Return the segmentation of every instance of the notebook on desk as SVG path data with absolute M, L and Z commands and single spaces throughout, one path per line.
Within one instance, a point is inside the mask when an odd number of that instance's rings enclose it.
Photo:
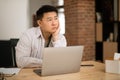
M 41 72 L 42 77 L 43 76 L 53 75 L 62 74 L 68 73 L 79 72 L 80 70 L 81 61 L 82 57 L 83 51 L 84 46 L 68 46 L 70 47 L 66 47 L 52 48 L 53 47 L 46 48 L 44 49 L 43 60 Z
M 10 74 L 12 75 L 13 74 L 18 74 L 21 69 L 22 68 L 0 68 L 0 73 L 7 74 L 11 75 Z

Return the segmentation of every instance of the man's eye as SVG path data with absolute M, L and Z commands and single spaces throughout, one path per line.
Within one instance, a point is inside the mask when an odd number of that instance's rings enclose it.
M 52 21 L 52 19 L 47 19 L 47 21 Z
M 58 17 L 55 17 L 55 20 L 58 20 Z

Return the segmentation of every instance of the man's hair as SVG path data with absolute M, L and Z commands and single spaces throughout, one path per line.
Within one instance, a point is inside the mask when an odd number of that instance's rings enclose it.
M 53 6 L 49 5 L 43 5 L 42 7 L 38 9 L 36 13 L 37 19 L 38 21 L 39 19 L 42 20 L 44 13 L 51 12 L 56 12 L 58 14 L 57 8 Z

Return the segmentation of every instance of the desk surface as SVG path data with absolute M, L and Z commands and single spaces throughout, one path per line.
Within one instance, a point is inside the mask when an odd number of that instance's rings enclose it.
M 43 76 L 37 75 L 34 71 L 33 72 L 34 68 L 30 69 L 23 69 L 18 73 L 20 74 L 15 75 L 12 77 L 7 77 L 7 80 L 120 80 L 120 74 L 105 73 L 105 65 L 102 63 L 97 62 L 93 61 L 84 61 L 83 60 L 82 65 L 88 64 L 92 64 L 95 66 L 83 66 L 80 68 L 80 72 L 67 74 L 58 75 L 50 76 L 45 76 L 41 77 Z

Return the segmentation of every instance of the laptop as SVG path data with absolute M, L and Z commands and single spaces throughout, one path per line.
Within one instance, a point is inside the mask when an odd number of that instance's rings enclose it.
M 43 60 L 41 72 L 41 76 L 57 75 L 62 74 L 70 73 L 79 72 L 80 70 L 81 61 L 82 57 L 83 51 L 84 46 L 70 46 L 66 47 L 55 47 L 57 48 L 49 47 L 44 49 L 43 58 Z

